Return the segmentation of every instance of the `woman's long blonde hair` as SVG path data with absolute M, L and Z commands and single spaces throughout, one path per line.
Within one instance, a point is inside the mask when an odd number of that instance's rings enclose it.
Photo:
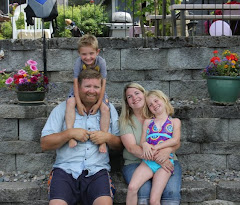
M 174 109 L 170 102 L 170 101 L 167 95 L 165 94 L 160 90 L 153 90 L 146 92 L 145 97 L 146 95 L 146 98 L 151 96 L 155 96 L 164 101 L 166 109 L 167 114 L 171 116 L 174 114 Z M 153 116 L 153 115 L 150 111 L 147 106 L 144 106 L 143 114 L 145 118 L 152 118 Z
M 120 123 L 120 127 L 124 127 L 123 128 L 128 124 L 135 126 L 133 122 L 132 117 L 133 111 L 131 107 L 130 108 L 127 101 L 126 92 L 128 88 L 135 88 L 142 92 L 145 96 L 146 91 L 145 90 L 140 84 L 133 82 L 134 83 L 130 83 L 126 85 L 125 86 L 123 92 L 122 101 L 122 105 L 120 117 L 119 119 Z

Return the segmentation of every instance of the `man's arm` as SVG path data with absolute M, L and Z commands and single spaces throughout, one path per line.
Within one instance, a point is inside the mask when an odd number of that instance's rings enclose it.
M 71 139 L 74 139 L 82 142 L 86 142 L 88 140 L 89 136 L 87 131 L 83 129 L 79 128 L 70 128 L 72 129 L 65 130 L 61 132 L 48 135 L 41 138 L 41 147 L 43 151 L 49 150 L 53 150 L 57 149 L 61 147 L 67 142 Z
M 41 138 L 41 147 L 43 151 L 49 150 L 53 150 L 57 149 L 61 147 L 67 142 L 71 139 L 74 139 L 83 142 L 87 141 L 89 138 L 88 131 L 85 130 L 80 128 L 70 128 L 72 129 L 65 130 L 61 132 L 48 135 Z
M 92 131 L 90 134 L 90 140 L 95 144 L 100 144 L 107 143 L 110 148 L 116 150 L 122 150 L 123 148 L 123 146 L 120 137 L 119 137 L 108 132 L 98 131 Z

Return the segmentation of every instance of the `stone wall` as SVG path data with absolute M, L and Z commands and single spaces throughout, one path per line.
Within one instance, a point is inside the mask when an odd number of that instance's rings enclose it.
M 231 106 L 219 106 L 210 102 L 208 98 L 206 83 L 201 77 L 200 72 L 207 64 L 212 55 L 212 51 L 216 49 L 220 51 L 229 48 L 233 51 L 238 52 L 240 45 L 239 37 L 220 37 L 213 38 L 209 37 L 179 38 L 158 38 L 154 39 L 130 38 L 117 39 L 113 38 L 99 38 L 99 44 L 102 49 L 101 54 L 107 61 L 108 76 L 107 91 L 110 98 L 120 112 L 121 108 L 120 103 L 123 87 L 127 83 L 133 81 L 139 82 L 147 89 L 162 89 L 171 99 L 176 111 L 174 115 L 182 120 L 182 144 L 177 154 L 184 171 L 191 170 L 229 169 L 240 170 L 240 153 L 239 149 L 240 143 L 240 101 Z M 51 110 L 61 101 L 65 100 L 69 89 L 72 84 L 72 71 L 75 60 L 78 55 L 76 51 L 78 38 L 69 39 L 48 39 L 47 44 L 47 67 L 51 85 L 46 101 L 46 105 L 34 106 L 22 106 L 17 104 L 15 93 L 4 89 L 0 90 L 1 101 L 0 108 L 0 170 L 9 172 L 14 170 L 21 171 L 36 172 L 40 170 L 50 170 L 55 158 L 54 152 L 41 152 L 39 141 L 41 131 Z M 0 45 L 5 53 L 5 58 L 0 61 L 0 70 L 5 68 L 9 71 L 18 70 L 30 58 L 38 62 L 38 68 L 43 68 L 42 47 L 42 40 L 1 40 Z M 123 193 L 118 196 L 117 202 L 124 203 L 126 190 L 126 186 L 122 181 L 120 171 L 123 161 L 120 153 L 111 152 L 112 173 L 118 181 L 118 185 Z M 229 199 L 223 197 L 216 195 L 216 186 L 211 196 L 207 198 L 197 199 L 193 192 L 189 195 L 189 188 L 183 189 L 183 202 L 203 201 L 217 199 Z M 203 191 L 207 191 L 203 185 Z M 240 202 L 238 198 L 234 200 Z

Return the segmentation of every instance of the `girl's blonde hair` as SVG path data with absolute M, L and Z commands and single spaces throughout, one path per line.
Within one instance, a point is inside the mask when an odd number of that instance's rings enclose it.
M 98 42 L 97 38 L 93 35 L 89 34 L 86 34 L 82 36 L 78 42 L 78 51 L 80 51 L 80 48 L 85 47 L 89 47 L 89 46 L 96 50 L 98 50 L 99 46 L 98 48 Z
M 120 127 L 124 127 L 123 128 L 127 126 L 127 124 L 129 124 L 133 126 L 135 126 L 132 119 L 133 111 L 131 107 L 130 108 L 127 101 L 126 92 L 128 88 L 135 88 L 137 89 L 145 95 L 146 91 L 145 90 L 140 84 L 134 82 L 132 83 L 128 83 L 130 84 L 125 85 L 123 92 L 122 101 L 122 105 L 121 112 L 119 120 L 120 124 Z
M 174 109 L 170 102 L 170 101 L 167 95 L 165 94 L 160 90 L 153 90 L 146 92 L 146 98 L 151 96 L 155 96 L 164 101 L 166 109 L 167 114 L 171 116 L 174 114 Z M 153 115 L 148 108 L 145 102 L 144 110 L 143 111 L 144 117 L 148 118 L 152 118 L 153 116 Z

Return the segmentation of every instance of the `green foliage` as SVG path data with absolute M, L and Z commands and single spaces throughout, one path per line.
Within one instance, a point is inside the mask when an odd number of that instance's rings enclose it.
M 18 20 L 16 20 L 16 25 L 17 29 L 24 29 L 24 16 L 23 12 L 21 12 L 18 18 Z
M 8 22 L 3 22 L 1 26 L 1 34 L 4 39 L 8 39 L 12 38 L 12 25 L 10 21 Z
M 108 22 L 108 15 L 103 6 L 92 4 L 84 4 L 86 5 L 78 6 L 67 6 L 69 7 L 59 6 L 58 9 L 59 15 L 57 19 L 58 23 L 58 30 L 55 35 L 55 36 L 64 37 L 71 37 L 71 32 L 67 29 L 66 28 L 65 19 L 70 19 L 74 21 L 79 28 L 81 30 L 85 33 L 88 33 L 93 34 L 97 36 L 103 36 L 104 34 L 104 30 L 106 26 L 102 24 Z

